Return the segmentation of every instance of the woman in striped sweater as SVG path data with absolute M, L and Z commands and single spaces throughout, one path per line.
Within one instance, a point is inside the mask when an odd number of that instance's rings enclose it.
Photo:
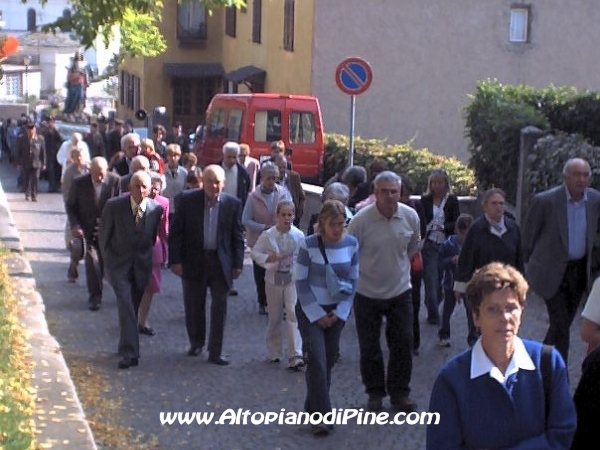
M 303 329 L 302 337 L 307 339 L 309 352 L 307 372 L 307 393 L 304 408 L 309 413 L 319 412 L 325 414 L 332 410 L 329 392 L 331 381 L 331 370 L 334 364 L 341 332 L 350 314 L 358 277 L 358 242 L 354 237 L 345 233 L 345 206 L 337 200 L 326 200 L 320 211 L 315 234 L 307 237 L 300 247 L 296 267 L 296 285 L 299 302 L 296 307 L 299 326 Z M 346 282 L 352 288 L 333 297 L 329 293 L 326 281 L 327 264 L 331 266 L 340 280 Z M 321 424 L 313 426 L 314 435 L 327 435 L 331 427 Z

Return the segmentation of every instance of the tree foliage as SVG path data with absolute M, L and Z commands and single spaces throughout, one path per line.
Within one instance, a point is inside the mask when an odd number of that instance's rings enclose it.
M 94 46 L 96 37 L 101 36 L 106 46 L 114 39 L 114 27 L 119 27 L 121 38 L 121 50 L 123 55 L 134 57 L 150 57 L 159 55 L 166 50 L 166 41 L 159 28 L 164 8 L 164 0 L 71 0 L 71 16 L 58 18 L 55 22 L 43 25 L 42 30 L 47 32 L 70 31 L 74 33 L 85 48 Z M 216 9 L 228 6 L 234 6 L 238 8 L 245 6 L 245 0 L 202 0 L 207 9 L 210 13 Z M 197 0 L 178 0 L 179 3 L 188 3 Z M 43 6 L 49 0 L 38 0 Z M 23 4 L 32 0 L 21 0 Z

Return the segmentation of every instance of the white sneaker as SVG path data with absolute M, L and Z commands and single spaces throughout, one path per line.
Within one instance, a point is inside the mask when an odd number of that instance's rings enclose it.
M 440 338 L 438 342 L 438 346 L 443 347 L 450 347 L 451 345 L 450 340 L 448 339 L 444 339 Z

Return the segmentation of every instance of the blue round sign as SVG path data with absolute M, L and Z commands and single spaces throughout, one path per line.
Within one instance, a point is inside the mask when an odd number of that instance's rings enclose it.
M 357 95 L 363 93 L 368 89 L 372 81 L 372 71 L 369 63 L 359 58 L 348 58 L 338 65 L 336 72 L 336 83 L 342 92 L 351 95 Z

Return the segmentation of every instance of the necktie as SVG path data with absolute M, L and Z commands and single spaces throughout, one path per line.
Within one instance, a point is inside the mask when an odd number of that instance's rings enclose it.
M 141 206 L 139 205 L 136 206 L 135 219 L 135 223 L 137 227 L 139 225 L 141 221 L 143 216 L 143 212 Z

